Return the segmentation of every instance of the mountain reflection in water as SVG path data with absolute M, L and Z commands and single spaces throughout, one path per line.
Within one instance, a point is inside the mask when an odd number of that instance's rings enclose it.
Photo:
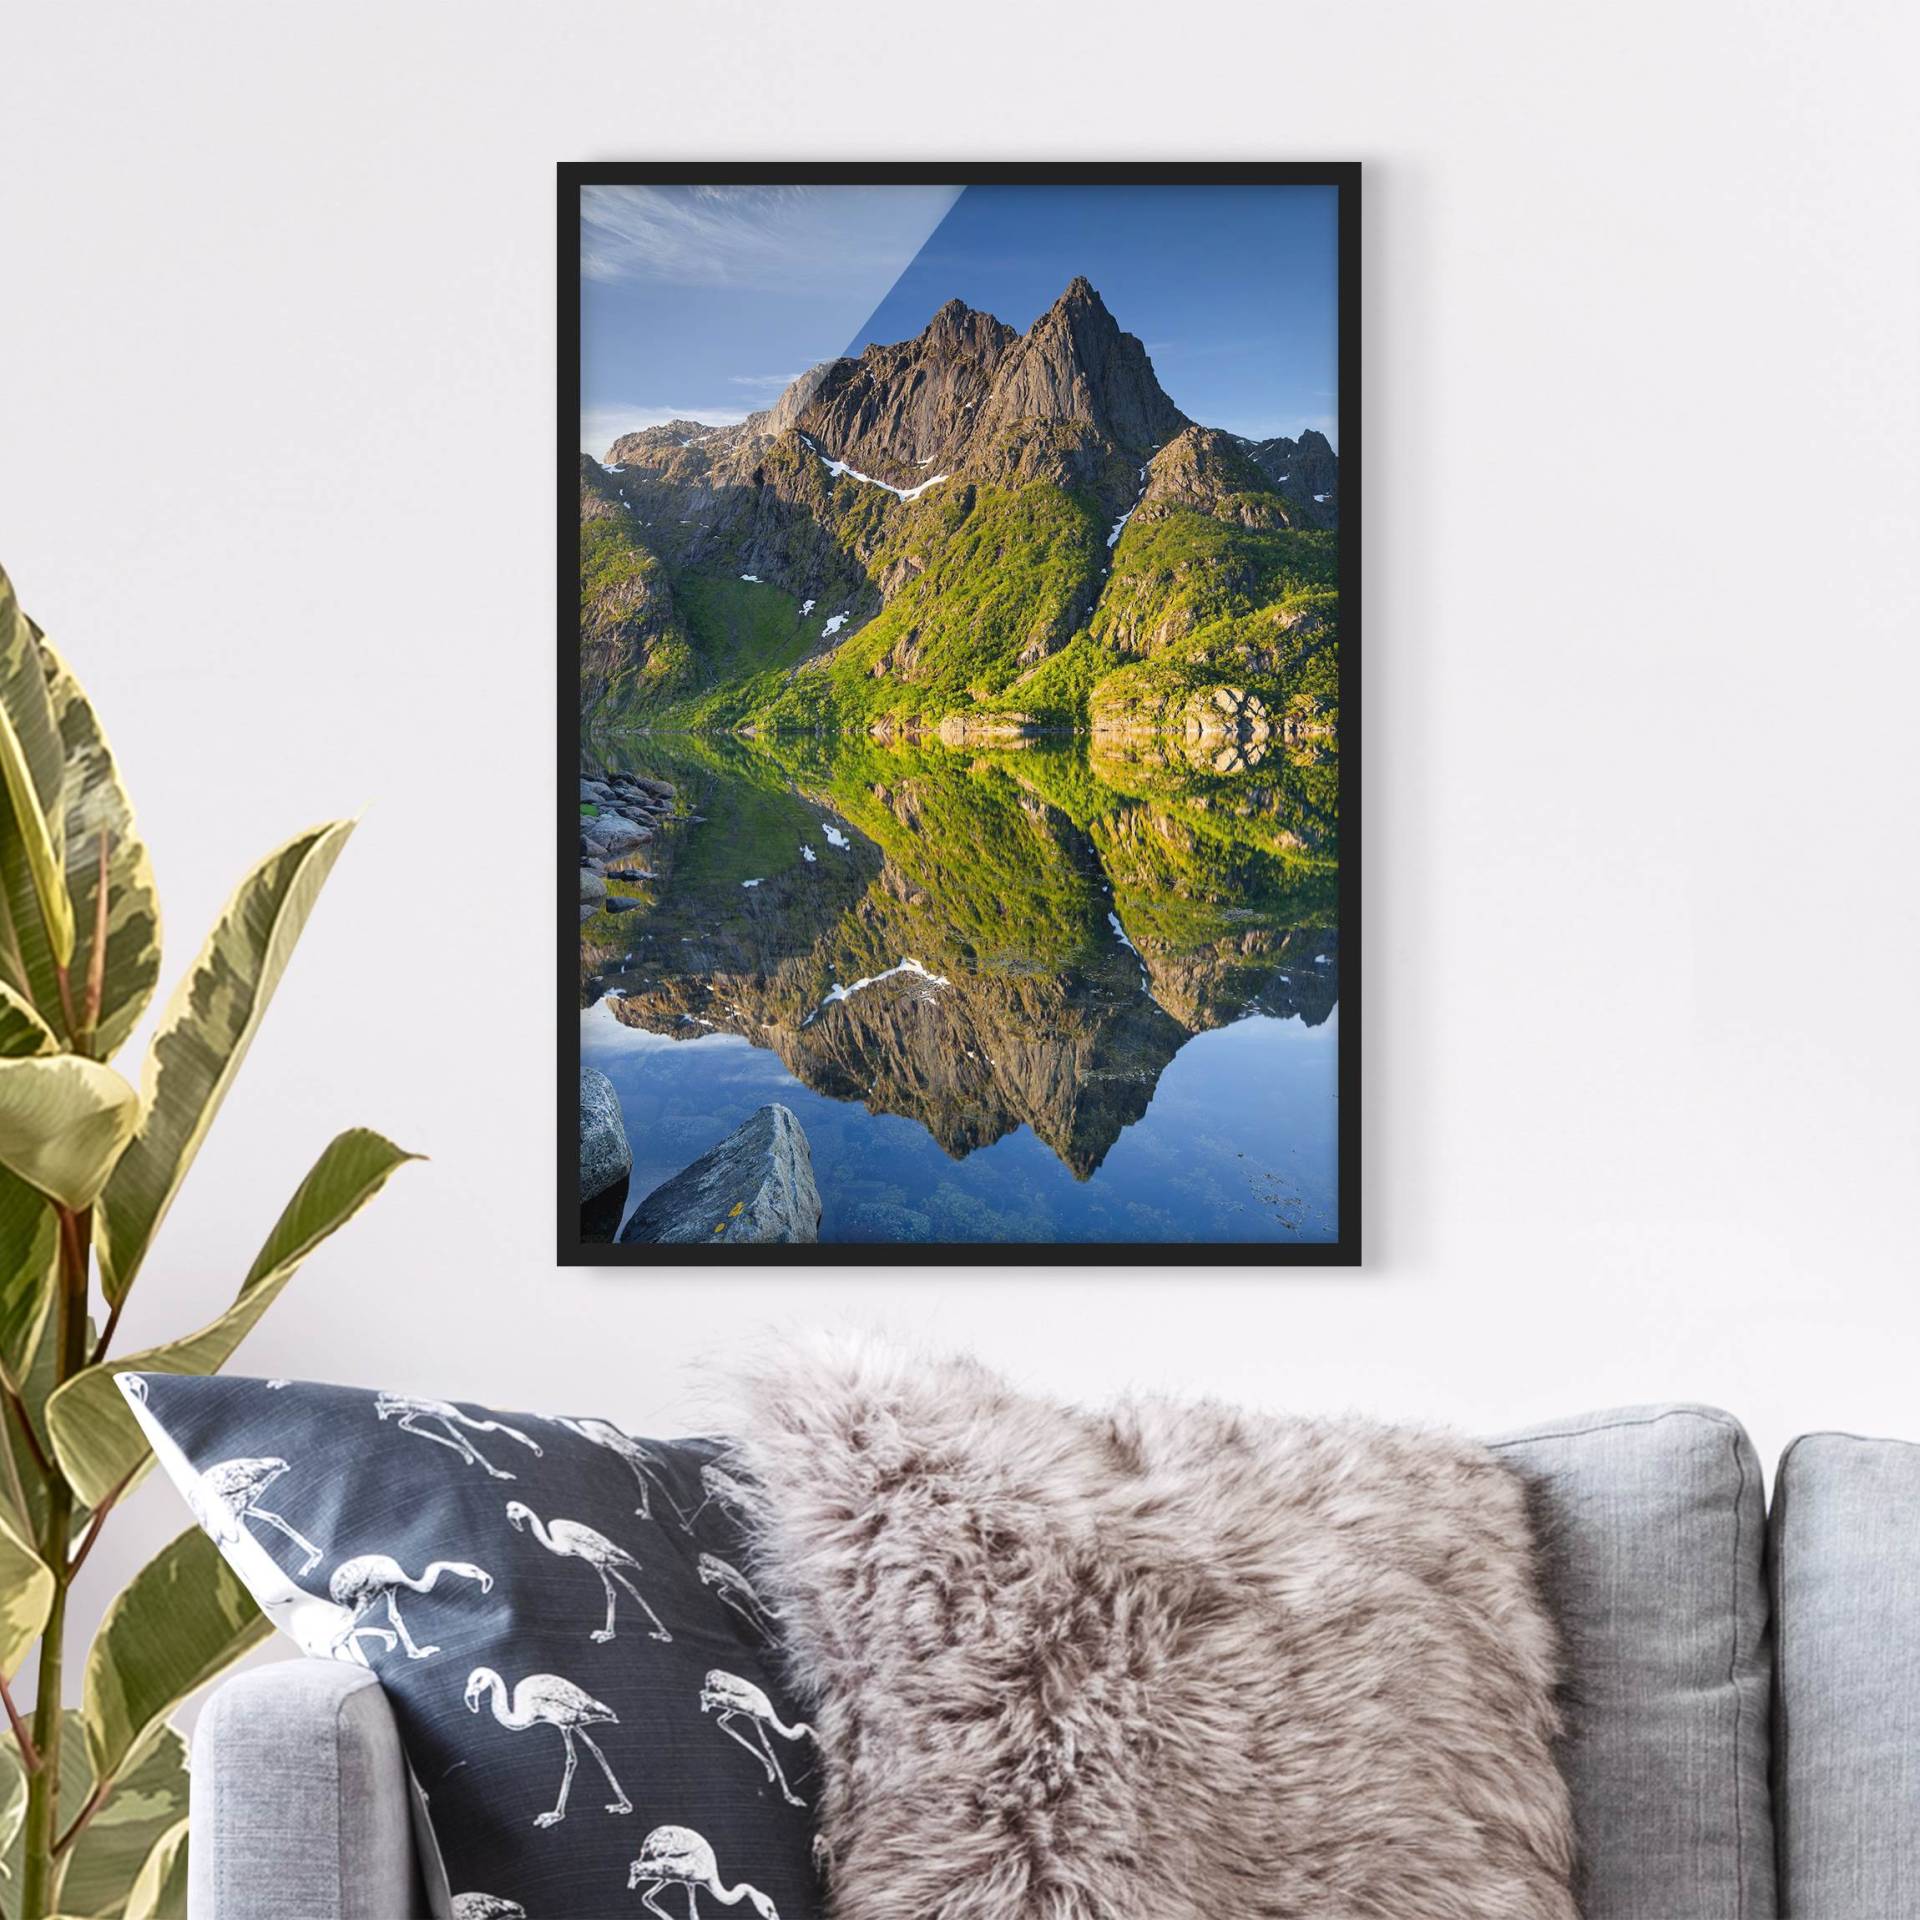
M 1072 740 L 993 749 L 892 749 L 863 741 L 650 735 L 595 742 L 595 764 L 673 781 L 681 818 L 647 853 L 653 880 L 624 889 L 640 903 L 614 921 L 619 941 L 585 949 L 583 1057 L 614 1080 L 634 1150 L 633 1204 L 772 1098 L 793 1106 L 810 1138 L 827 1240 L 1318 1241 L 1337 1237 L 1337 771 L 1324 744 L 1225 772 L 1189 765 L 1167 740 L 1117 754 Z

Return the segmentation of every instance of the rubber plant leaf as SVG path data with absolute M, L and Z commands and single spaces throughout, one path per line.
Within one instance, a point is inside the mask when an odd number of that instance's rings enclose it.
M 114 1598 L 95 1636 L 85 1670 L 82 1707 L 88 1754 L 96 1782 L 114 1778 L 185 1699 L 273 1632 L 272 1627 L 211 1540 L 195 1526 L 174 1539 Z
M 6 1512 L 0 1510 L 0 1675 L 10 1680 L 45 1625 L 54 1594 L 54 1576 L 28 1541 L 20 1534 Z
M 238 887 L 162 1017 L 143 1068 L 140 1126 L 104 1196 L 99 1235 L 103 1287 L 110 1304 L 124 1298 L 253 1040 L 327 876 L 353 826 L 340 821 L 303 833 L 263 860 Z
M 189 1822 L 183 1818 L 157 1840 L 133 1885 L 124 1908 L 123 1920 L 186 1920 L 186 1906 Z
M 162 1725 L 118 1775 L 70 1850 L 61 1886 L 61 1905 L 72 1912 L 93 1916 L 120 1915 L 139 1876 L 161 1840 L 189 1814 L 189 1788 L 186 1741 L 171 1725 Z M 71 1738 L 65 1756 L 92 1778 L 82 1730 Z
M 73 911 L 64 876 L 62 788 L 65 768 L 36 630 L 21 609 L 9 579 L 0 571 L 0 781 L 8 816 L 0 836 L 6 852 L 7 906 L 15 934 L 23 941 L 35 923 L 29 910 L 37 905 L 37 921 L 54 959 L 64 968 L 71 960 L 74 943 Z M 31 896 L 17 885 L 22 867 L 30 884 Z M 31 982 L 16 978 L 13 985 L 29 991 Z
M 77 929 L 71 981 L 82 984 L 94 976 L 102 847 L 106 853 L 107 906 L 104 951 L 98 963 L 99 1005 L 87 1049 L 95 1058 L 109 1058 L 122 1045 L 151 1000 L 160 973 L 160 907 L 148 853 L 108 743 L 91 703 L 55 649 L 41 638 L 49 698 L 64 760 L 64 837 L 66 877 Z
M 75 1055 L 55 1055 L 0 1061 L 0 1165 L 61 1205 L 77 1212 L 94 1204 L 127 1148 L 139 1119 L 139 1099 L 133 1088 L 108 1066 Z

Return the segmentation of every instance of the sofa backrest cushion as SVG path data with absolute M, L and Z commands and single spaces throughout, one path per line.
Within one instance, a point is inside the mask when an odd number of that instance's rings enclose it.
M 1564 1635 L 1569 1680 L 1561 1763 L 1573 1796 L 1582 1856 L 1579 1889 L 1584 1920 L 1774 1920 L 1776 1906 L 1768 1773 L 1771 1645 L 1764 1568 L 1765 1517 L 1763 1479 L 1754 1450 L 1737 1420 L 1709 1408 L 1671 1405 L 1619 1410 L 1548 1424 L 1491 1443 L 1526 1476 L 1534 1494 L 1546 1589 Z
M 1777 1475 L 1770 1545 L 1778 1640 L 1775 1770 L 1782 1899 L 1785 1911 L 1819 1920 L 1869 1920 L 1920 1913 L 1920 1445 L 1823 1432 L 1800 1438 L 1784 1454 Z

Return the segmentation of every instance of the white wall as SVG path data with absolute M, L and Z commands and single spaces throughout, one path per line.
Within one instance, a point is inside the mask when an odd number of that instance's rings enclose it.
M 910 7 L 388 2 L 295 9 L 200 4 L 16 10 L 0 131 L 0 557 L 104 708 L 156 853 L 177 969 L 249 860 L 304 822 L 368 810 L 125 1321 L 139 1344 L 216 1312 L 308 1160 L 339 1126 L 366 1122 L 429 1154 L 302 1275 L 246 1350 L 250 1370 L 433 1388 L 510 1405 L 603 1409 L 655 1431 L 695 1417 L 683 1362 L 770 1325 L 858 1316 L 980 1350 L 1035 1385 L 1086 1396 L 1147 1382 L 1292 1408 L 1357 1407 L 1489 1426 L 1636 1398 L 1701 1397 L 1738 1410 L 1766 1453 L 1822 1422 L 1920 1435 L 1914 1200 L 1920 1055 L 1911 841 L 1919 701 L 1914 12 L 1888 3 L 1555 6 L 1516 1 Z M 552 1257 L 553 161 L 644 156 L 1363 157 L 1367 181 L 1366 1271 L 1322 1277 L 943 1270 L 753 1278 L 556 1271 Z M 149 1485 L 88 1571 L 90 1606 L 183 1519 L 170 1493 Z

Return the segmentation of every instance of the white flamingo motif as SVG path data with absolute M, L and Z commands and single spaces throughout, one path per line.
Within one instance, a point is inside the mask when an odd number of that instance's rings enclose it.
M 376 1398 L 375 1411 L 381 1422 L 398 1415 L 398 1428 L 460 1453 L 466 1464 L 478 1464 L 493 1478 L 510 1481 L 517 1476 L 494 1466 L 458 1430 L 463 1427 L 473 1432 L 496 1432 L 506 1435 L 540 1457 L 543 1450 L 533 1439 L 503 1421 L 468 1416 L 452 1403 L 441 1400 L 381 1392 Z M 423 1420 L 438 1422 L 446 1431 L 435 1433 L 414 1423 Z
M 704 1497 L 690 1515 L 684 1516 L 681 1523 L 684 1531 L 691 1532 L 696 1521 L 709 1505 L 718 1504 L 741 1520 L 748 1518 L 754 1495 L 750 1488 L 718 1466 L 707 1464 L 700 1469 L 700 1479 Z
M 609 1813 L 626 1814 L 633 1809 L 599 1745 L 587 1730 L 588 1726 L 619 1724 L 615 1712 L 566 1679 L 552 1674 L 528 1674 L 513 1688 L 510 1703 L 505 1682 L 493 1668 L 480 1667 L 471 1672 L 465 1692 L 465 1705 L 476 1714 L 490 1693 L 495 1720 L 516 1733 L 544 1723 L 560 1731 L 565 1747 L 565 1766 L 556 1807 L 535 1817 L 534 1825 L 545 1829 L 565 1819 L 568 1794 L 577 1763 L 576 1734 L 593 1754 L 616 1798 L 605 1806 Z
M 697 1561 L 698 1575 L 703 1585 L 714 1589 L 719 1599 L 731 1608 L 763 1637 L 771 1637 L 775 1615 L 760 1598 L 749 1580 L 729 1563 L 708 1552 L 700 1552 Z
M 738 1676 L 722 1670 L 708 1671 L 699 1699 L 702 1712 L 717 1712 L 716 1726 L 766 1766 L 769 1784 L 777 1784 L 788 1805 L 803 1807 L 807 1803 L 793 1792 L 767 1736 L 769 1728 L 788 1741 L 814 1738 L 812 1727 L 804 1722 L 789 1726 L 780 1719 L 765 1691 Z M 739 1715 L 746 1715 L 752 1723 L 752 1741 L 733 1724 Z
M 526 1920 L 525 1908 L 513 1900 L 478 1892 L 469 1892 L 453 1896 L 451 1910 L 452 1920 Z
M 197 1476 L 187 1495 L 189 1507 L 200 1526 L 218 1542 L 231 1545 L 242 1537 L 243 1523 L 252 1519 L 270 1525 L 295 1543 L 306 1556 L 299 1573 L 304 1576 L 322 1559 L 322 1551 L 277 1513 L 258 1504 L 271 1485 L 289 1470 L 289 1462 L 279 1457 L 235 1458 L 209 1467 Z
M 508 1502 L 505 1515 L 516 1530 L 530 1530 L 534 1538 L 551 1553 L 584 1561 L 599 1575 L 606 1595 L 607 1609 L 605 1625 L 591 1634 L 592 1641 L 603 1643 L 614 1640 L 618 1582 L 655 1624 L 650 1638 L 670 1643 L 672 1636 L 630 1576 L 642 1573 L 640 1561 L 594 1529 L 576 1521 L 557 1518 L 547 1524 L 521 1501 Z
M 640 1505 L 635 1510 L 641 1518 L 651 1519 L 650 1480 L 677 1514 L 681 1512 L 661 1471 L 658 1456 L 612 1423 L 598 1418 L 558 1417 L 556 1423 L 576 1436 L 611 1452 L 626 1461 L 633 1472 L 640 1491 Z
M 629 1891 L 646 1885 L 642 1903 L 661 1920 L 673 1920 L 654 1898 L 669 1885 L 680 1884 L 688 1890 L 688 1920 L 699 1920 L 698 1892 L 703 1890 L 727 1906 L 749 1901 L 763 1920 L 780 1920 L 773 1899 L 745 1881 L 730 1889 L 722 1884 L 713 1850 L 702 1836 L 688 1828 L 666 1825 L 650 1831 L 630 1868 Z
M 390 1650 L 394 1636 L 381 1628 L 362 1625 L 364 1615 L 383 1600 L 388 1618 L 411 1659 L 426 1658 L 441 1651 L 437 1645 L 420 1646 L 414 1642 L 399 1611 L 397 1593 L 402 1589 L 425 1595 L 431 1592 L 441 1575 L 452 1574 L 477 1581 L 483 1594 L 492 1590 L 492 1575 L 472 1563 L 457 1561 L 432 1561 L 417 1580 L 408 1577 L 398 1561 L 379 1553 L 352 1558 L 338 1565 L 329 1581 L 329 1596 L 336 1604 L 352 1609 L 352 1617 L 342 1632 L 336 1650 L 347 1649 L 352 1657 L 366 1664 L 356 1642 L 362 1632 L 383 1636 Z

